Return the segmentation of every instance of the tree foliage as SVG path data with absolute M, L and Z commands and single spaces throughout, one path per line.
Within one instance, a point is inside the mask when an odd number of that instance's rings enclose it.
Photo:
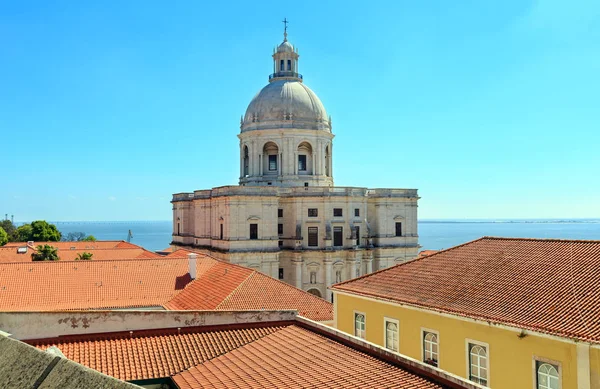
M 32 236 L 32 228 L 30 224 L 25 224 L 23 225 L 18 227 L 16 233 L 16 237 L 15 241 L 22 242 L 30 241 Z
M 32 233 L 32 239 L 30 240 L 43 242 L 44 241 L 61 241 L 61 233 L 54 224 L 50 224 L 43 220 L 39 220 L 31 223 Z
M 9 242 L 11 241 L 15 241 L 16 237 L 16 228 L 12 221 L 7 219 L 8 220 L 4 220 L 0 221 L 0 228 L 5 229 L 3 230 L 7 233 Z
M 57 261 L 60 259 L 58 255 L 58 249 L 52 246 L 48 245 L 43 246 L 39 245 L 36 249 L 36 252 L 31 255 L 33 261 Z
M 93 254 L 88 252 L 84 252 L 82 253 L 78 253 L 76 258 L 74 259 L 77 260 L 91 260 L 93 255 Z
M 1 227 L 0 228 L 0 246 L 6 245 L 5 244 L 9 241 L 7 232 Z
M 87 235 L 83 232 L 69 232 L 67 235 L 62 237 L 63 242 L 64 241 L 96 241 L 96 239 L 93 235 L 85 236 Z

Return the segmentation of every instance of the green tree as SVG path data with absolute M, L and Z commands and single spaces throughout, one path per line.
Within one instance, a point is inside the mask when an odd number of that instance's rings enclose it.
M 61 258 L 58 257 L 58 249 L 52 246 L 48 245 L 43 246 L 39 245 L 36 249 L 36 252 L 31 255 L 33 261 L 57 261 Z
M 54 224 L 50 224 L 43 220 L 39 220 L 31 223 L 32 235 L 30 240 L 42 242 L 49 241 L 61 241 L 61 233 Z
M 5 244 L 9 242 L 8 235 L 5 230 L 1 227 L 0 228 L 0 246 L 6 245 Z
M 76 258 L 74 259 L 77 260 L 91 260 L 93 255 L 93 254 L 88 252 L 84 252 L 82 253 L 78 253 Z
M 25 224 L 23 225 L 18 227 L 16 233 L 16 237 L 15 241 L 22 242 L 26 242 L 32 240 L 32 228 L 30 224 Z
M 97 240 L 93 235 L 89 235 L 84 238 L 80 240 L 83 240 L 81 241 L 86 241 L 95 242 Z
M 6 233 L 7 233 L 9 241 L 15 241 L 16 237 L 16 230 L 17 230 L 15 226 L 12 222 L 11 220 L 4 220 L 0 221 L 0 228 L 3 228 Z

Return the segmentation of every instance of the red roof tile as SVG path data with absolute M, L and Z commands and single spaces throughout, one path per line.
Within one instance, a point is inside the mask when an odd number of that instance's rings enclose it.
M 373 387 L 426 389 L 443 387 L 431 381 L 308 330 L 295 325 L 291 325 L 238 348 L 223 355 L 206 361 L 190 369 L 172 377 L 177 386 L 181 389 L 242 387 L 247 388 L 350 388 Z
M 333 286 L 334 290 L 352 293 L 426 308 L 547 333 L 558 336 L 600 343 L 600 247 L 600 241 L 521 239 L 485 237 L 474 241 L 352 280 Z
M 70 309 L 91 309 L 160 306 L 178 294 L 190 280 L 187 260 L 173 259 L 137 259 L 139 260 L 30 262 L 0 264 L 0 311 L 28 311 L 39 310 L 44 311 Z
M 282 326 L 269 323 L 271 326 L 249 326 L 239 329 L 206 330 L 200 327 L 184 328 L 179 332 L 175 329 L 143 331 L 136 331 L 132 336 L 128 333 L 109 333 L 93 335 L 70 336 L 57 339 L 25 341 L 30 344 L 44 350 L 52 346 L 57 346 L 67 358 L 88 367 L 122 380 L 140 380 L 167 377 L 228 352 L 262 337 L 280 330 Z

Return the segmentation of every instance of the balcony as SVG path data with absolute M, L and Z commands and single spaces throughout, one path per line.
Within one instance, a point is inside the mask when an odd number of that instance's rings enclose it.
M 279 71 L 281 72 L 274 73 L 269 75 L 269 80 L 271 80 L 275 78 L 297 78 L 301 80 L 304 79 L 302 75 L 298 73 L 289 71 Z

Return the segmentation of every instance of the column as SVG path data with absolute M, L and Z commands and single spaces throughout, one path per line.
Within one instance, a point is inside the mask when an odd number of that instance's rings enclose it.
M 244 149 L 242 144 L 240 147 L 240 178 L 244 177 Z
M 293 264 L 294 262 L 295 272 L 295 287 L 299 289 L 302 289 L 302 260 L 298 261 L 292 261 Z
M 263 155 L 261 154 L 259 154 L 259 170 L 258 175 L 261 176 L 262 176 L 263 168 Z
M 298 175 L 298 153 L 296 150 L 294 153 L 294 174 L 297 175 Z
M 373 271 L 372 265 L 373 261 L 373 260 L 369 258 L 365 258 L 366 268 L 366 274 L 372 273 Z
M 346 262 L 350 270 L 350 273 L 348 278 L 346 279 L 351 279 L 356 278 L 356 261 L 353 257 L 351 260 Z
M 331 278 L 332 267 L 332 263 L 330 260 L 326 260 L 324 261 L 325 271 L 325 293 L 324 297 L 327 301 L 331 302 L 331 290 L 328 288 L 332 285 Z
M 312 175 L 317 175 L 316 168 L 317 163 L 316 158 L 316 154 L 313 150 L 312 157 Z
M 590 360 L 589 356 L 590 348 L 589 344 L 583 344 L 579 342 L 576 347 L 577 363 L 577 389 L 589 389 L 591 384 Z
M 278 153 L 278 175 L 281 176 L 282 174 L 282 154 L 280 153 Z

